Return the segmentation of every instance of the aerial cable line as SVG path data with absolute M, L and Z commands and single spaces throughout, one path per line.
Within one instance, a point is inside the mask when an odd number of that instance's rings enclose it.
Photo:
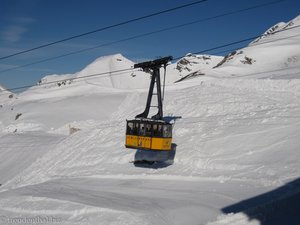
M 222 48 L 238 44 L 240 44 L 240 43 L 255 39 L 262 36 L 258 36 L 258 37 L 247 38 L 247 39 L 242 40 L 226 44 L 216 47 L 211 48 L 209 49 L 203 50 L 199 52 L 192 53 L 190 54 L 194 54 L 194 55 L 203 53 L 208 52 Z M 300 36 L 300 34 L 296 35 L 294 35 L 281 38 L 273 40 L 266 42 L 258 43 L 252 46 L 249 46 L 243 47 L 244 49 L 249 48 L 256 46 L 257 46 L 270 43 L 287 39 Z M 212 53 L 213 54 L 218 54 L 227 52 L 231 52 L 239 49 L 231 49 L 233 48 L 225 50 L 224 50 Z M 175 58 L 172 60 L 177 60 L 182 58 L 186 56 L 182 56 L 180 57 Z M 294 28 L 300 27 L 300 25 L 293 27 Z M 291 27 L 290 29 L 292 29 Z
M 41 85 L 36 85 L 38 84 L 24 86 L 8 89 L 2 90 L 0 91 L 0 95 L 0 96 L 5 94 L 1 92 L 9 92 L 13 90 L 18 90 L 22 89 L 29 88 L 36 86 L 38 87 L 50 84 L 53 84 L 64 81 L 73 80 L 83 79 L 87 77 L 93 77 L 100 76 L 101 74 L 101 78 L 111 76 L 109 75 L 107 74 L 111 74 L 115 72 L 113 71 L 111 72 L 107 72 L 99 74 L 93 74 L 89 76 L 83 77 L 79 77 L 66 79 L 53 81 L 40 84 Z M 281 68 L 283 69 L 269 70 L 243 75 L 238 75 L 233 77 L 233 78 L 244 77 L 260 74 L 282 71 L 286 70 L 288 68 Z M 132 68 L 128 68 L 130 69 L 124 69 L 123 72 L 125 73 L 121 73 L 121 71 L 115 71 L 118 72 L 121 74 L 116 74 L 110 75 L 113 76 L 122 75 L 126 75 L 125 71 L 126 72 L 130 70 L 132 70 Z M 297 66 L 293 66 L 295 67 L 290 67 L 289 69 L 297 68 Z M 295 74 L 299 74 L 299 72 L 295 72 L 297 73 L 292 73 Z M 138 71 L 137 69 L 136 71 Z
M 259 36 L 255 36 L 241 40 L 225 44 L 215 47 L 214 47 L 200 51 L 192 53 L 193 54 L 199 54 L 223 48 L 234 45 L 242 43 L 247 41 L 254 40 L 260 37 L 263 37 L 263 35 L 257 35 Z M 300 36 L 300 35 L 292 35 L 294 36 L 289 36 L 277 39 L 272 40 L 270 41 L 259 43 L 256 44 L 252 46 L 247 46 L 243 48 L 250 48 L 259 45 L 261 45 L 274 42 L 291 38 L 295 37 Z M 299 28 L 300 26 L 300 25 L 298 25 L 296 26 L 273 32 L 272 35 L 278 33 L 283 32 L 297 28 Z M 179 57 L 173 58 L 173 60 L 178 60 L 185 56 L 181 56 Z
M 128 71 L 133 71 L 133 70 L 132 66 L 131 68 L 121 69 L 122 70 L 111 71 L 99 73 L 92 74 L 81 77 L 79 77 L 64 79 L 38 84 L 29 85 L 11 88 L 9 89 L 1 90 L 0 93 L 3 92 L 10 92 L 14 90 L 18 90 L 32 87 L 37 86 L 44 86 L 44 85 L 56 83 L 71 80 L 75 80 L 88 78 L 95 77 L 104 77 L 121 75 L 125 75 L 128 73 L 124 73 Z M 242 40 L 229 43 L 214 47 L 204 50 L 192 53 L 193 54 L 198 54 L 222 48 L 240 43 L 258 38 L 263 36 L 261 35 L 253 37 L 249 38 L 247 38 Z M 254 47 L 258 45 L 261 45 L 283 40 L 291 38 L 298 36 L 300 36 L 300 34 L 298 35 L 286 36 L 286 37 L 269 41 L 264 42 L 256 44 L 252 46 L 247 46 L 244 48 L 249 48 Z M 300 27 L 300 25 L 299 25 L 283 30 L 276 31 L 271 34 L 273 34 L 286 31 Z M 173 58 L 173 61 L 176 60 L 183 58 L 185 55 L 179 57 Z M 0 95 L 4 95 L 2 94 L 4 93 L 0 94 Z M 270 71 L 273 72 L 275 71 Z
M 251 40 L 255 39 L 257 36 L 253 37 L 252 37 L 237 41 L 225 44 L 215 47 L 209 48 L 204 50 L 200 50 L 202 51 L 191 53 L 194 54 L 199 54 L 207 52 L 218 49 L 234 45 L 245 42 Z M 172 60 L 177 60 L 182 58 L 186 56 L 180 56 L 175 58 Z
M 132 19 L 122 22 L 111 25 L 87 32 L 76 35 L 62 39 L 52 42 L 45 44 L 29 49 L 22 51 L 9 55 L 1 57 L 0 56 L 0 60 L 6 59 L 9 58 L 39 49 L 54 45 L 60 43 L 68 41 L 74 39 L 92 34 L 106 30 L 117 27 L 121 26 L 134 22 L 159 15 L 173 11 L 192 6 L 198 4 L 203 3 L 210 0 L 199 0 L 194 2 L 182 5 L 164 10 L 153 13 L 143 16 Z
M 215 19 L 222 17 L 239 13 L 267 6 L 281 2 L 287 0 L 279 0 L 262 4 L 261 4 L 250 7 L 229 12 L 214 16 L 201 19 L 169 27 L 150 32 L 145 33 L 118 40 L 98 45 L 80 50 L 71 52 L 57 56 L 51 57 L 41 60 L 30 63 L 17 66 L 3 70 L 0 71 L 0 73 L 2 73 L 17 69 L 26 67 L 34 65 L 53 60 L 65 57 L 72 55 L 81 53 L 97 49 L 98 48 L 104 47 L 119 43 L 128 41 L 139 38 L 159 33 L 176 29 L 186 26 L 195 24 Z
M 125 73 L 121 74 L 115 74 L 113 73 L 118 73 L 130 71 L 132 72 L 134 70 L 131 68 L 127 68 L 129 69 L 124 69 L 120 70 L 105 72 L 100 73 L 92 74 L 82 77 L 78 77 L 53 81 L 40 84 L 36 84 L 18 87 L 7 89 L 1 91 L 10 91 L 23 89 L 32 87 L 37 86 L 43 86 L 49 84 L 61 82 L 71 80 L 76 80 L 85 78 L 96 77 L 100 77 L 98 76 L 104 77 L 120 75 L 122 75 Z M 253 38 L 249 38 L 239 41 L 237 41 L 230 43 L 222 45 L 208 49 L 193 53 L 191 54 L 197 54 L 202 53 L 221 48 L 243 42 L 247 40 L 251 40 L 257 38 L 256 36 L 255 38 L 251 37 Z M 298 36 L 300 36 L 300 35 L 292 35 L 294 36 L 290 36 L 279 39 L 277 39 L 270 41 L 257 44 L 255 46 L 269 43 L 286 39 Z M 173 59 L 173 60 L 177 60 L 183 58 L 184 56 L 185 55 L 178 57 Z M 293 29 L 299 27 L 300 25 L 299 25 L 288 29 Z M 278 32 L 282 32 L 288 30 L 286 29 L 287 30 L 276 31 Z M 249 46 L 245 48 L 250 48 L 254 46 Z
M 70 78 L 66 79 L 63 79 L 52 81 L 39 84 L 28 85 L 24 86 L 17 87 L 3 90 L 1 91 L 11 91 L 9 92 L 16 90 L 24 89 L 29 88 L 36 86 L 42 86 L 50 84 L 55 84 L 59 82 L 62 82 L 72 80 L 76 80 L 88 78 L 95 77 L 106 77 L 115 75 L 117 74 L 114 73 L 121 73 L 117 75 L 121 75 L 123 73 L 128 71 L 132 71 L 134 69 L 130 68 L 128 68 L 119 70 L 104 72 L 100 73 L 90 74 L 85 76 L 79 77 Z

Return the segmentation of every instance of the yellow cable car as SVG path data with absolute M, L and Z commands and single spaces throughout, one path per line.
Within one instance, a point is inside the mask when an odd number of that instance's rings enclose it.
M 136 119 L 127 120 L 126 133 L 126 140 L 125 147 L 128 148 L 137 149 L 135 160 L 135 162 L 139 161 L 155 162 L 166 162 L 173 156 L 174 158 L 174 152 L 172 148 L 172 124 L 164 120 L 163 113 L 163 104 L 164 88 L 162 94 L 161 89 L 160 70 L 163 65 L 166 73 L 166 64 L 173 59 L 171 56 L 151 61 L 135 64 L 133 68 L 142 68 L 146 72 L 151 73 L 151 79 L 145 111 L 134 118 Z M 158 108 L 158 113 L 150 118 L 148 116 L 151 107 L 155 107 Z M 153 106 L 151 104 L 153 94 L 157 96 L 157 105 Z M 156 93 L 153 93 L 154 87 L 156 84 Z M 164 77 L 163 89 L 165 85 L 165 79 Z
M 164 121 L 152 120 L 138 119 L 133 120 L 127 120 L 126 141 L 126 147 L 129 148 L 137 149 L 152 150 L 156 150 L 167 151 L 172 149 L 172 125 Z

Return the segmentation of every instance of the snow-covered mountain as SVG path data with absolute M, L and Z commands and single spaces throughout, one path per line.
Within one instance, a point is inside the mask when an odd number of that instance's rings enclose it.
M 109 74 L 104 77 L 87 77 L 94 74 L 130 68 L 134 63 L 119 54 L 99 58 L 78 73 L 61 75 L 48 75 L 39 82 L 39 86 L 31 88 L 9 100 L 0 109 L 0 224 L 14 224 L 16 218 L 44 219 L 45 224 L 62 223 L 67 225 L 132 224 L 185 224 L 189 225 L 200 224 L 253 224 L 268 223 L 268 216 L 276 215 L 277 222 L 293 224 L 291 216 L 299 212 L 300 142 L 300 124 L 299 33 L 299 17 L 285 24 L 281 23 L 244 48 L 224 57 L 188 54 L 177 62 L 168 66 L 164 113 L 170 118 L 178 118 L 173 126 L 173 141 L 177 146 L 174 164 L 169 166 L 135 167 L 131 162 L 135 157 L 135 151 L 124 148 L 125 121 L 142 112 L 145 106 L 150 75 L 140 71 L 113 76 Z
M 0 84 L 0 107 L 7 103 L 9 101 L 14 98 L 14 94 L 13 93 L 2 86 Z
M 2 94 L 7 93 L 11 93 L 11 92 L 7 90 L 7 89 L 0 85 L 0 93 Z
M 49 83 L 51 85 L 44 85 L 47 87 L 62 87 L 71 86 L 75 82 L 82 82 L 84 85 L 89 84 L 107 88 L 124 89 L 133 89 L 146 88 L 149 86 L 150 78 L 150 74 L 140 71 L 134 69 L 128 70 L 126 69 L 133 68 L 134 63 L 120 54 L 116 54 L 114 55 L 100 57 L 80 71 L 74 74 L 48 75 L 41 79 L 38 84 L 43 85 Z M 166 84 L 170 85 L 195 72 L 199 73 L 202 69 L 211 69 L 224 58 L 220 56 L 200 55 L 187 54 L 187 55 L 174 64 L 170 64 L 167 68 Z M 113 72 L 116 71 L 121 71 L 118 73 L 109 74 L 109 72 Z
M 168 75 L 168 77 L 170 73 L 171 78 L 168 78 L 169 83 L 179 82 L 185 79 L 192 78 L 201 75 L 207 75 L 202 71 L 208 71 L 210 70 L 220 62 L 224 57 L 220 56 L 206 55 L 198 55 L 190 53 L 186 54 L 187 55 L 175 63 L 170 65 L 167 70 Z
M 250 78 L 288 78 L 287 75 L 281 73 L 282 70 L 289 70 L 289 77 L 294 77 L 299 78 L 300 76 L 299 72 L 300 62 L 300 16 L 299 16 L 287 23 L 281 22 L 269 29 L 259 38 L 250 43 L 247 47 L 232 52 L 226 56 L 224 58 L 213 70 L 207 72 L 218 76 L 235 77 L 240 77 L 242 76 Z
M 290 76 L 299 76 L 298 69 L 300 65 L 300 16 L 286 23 L 281 22 L 270 28 L 260 37 L 253 41 L 246 47 L 232 52 L 224 57 L 220 56 L 204 55 L 195 55 L 190 53 L 178 61 L 172 64 L 167 67 L 167 74 L 166 83 L 170 85 L 176 82 L 202 75 L 222 77 L 254 77 L 279 78 L 277 72 L 283 69 L 290 69 Z M 54 75 L 47 75 L 39 81 L 39 84 L 51 83 L 52 87 L 59 87 L 72 86 L 73 83 L 81 82 L 108 88 L 125 89 L 147 88 L 149 84 L 149 75 L 141 71 L 134 70 L 117 73 L 100 75 L 103 73 L 122 70 L 132 68 L 135 63 L 120 54 L 115 55 L 100 57 L 80 71 L 74 74 Z M 52 84 L 55 81 L 59 82 Z M 92 76 L 99 74 L 99 76 Z M 76 81 L 73 82 L 74 77 Z
M 1 91 L 5 90 L 5 88 L 0 85 L 0 91 Z
M 80 82 L 84 80 L 84 82 L 93 85 L 97 85 L 103 87 L 121 89 L 127 89 L 144 88 L 148 86 L 150 76 L 140 71 L 128 71 L 117 73 L 108 74 L 109 72 L 126 70 L 133 67 L 134 63 L 120 54 L 115 54 L 115 55 L 100 57 L 80 71 L 74 74 L 56 75 L 49 75 L 41 79 L 40 83 L 38 84 L 42 84 L 59 80 L 68 80 L 65 82 L 57 82 L 57 85 L 63 87 L 67 85 L 71 85 L 74 78 L 76 78 L 76 82 L 78 81 Z M 93 76 L 98 74 L 100 76 Z

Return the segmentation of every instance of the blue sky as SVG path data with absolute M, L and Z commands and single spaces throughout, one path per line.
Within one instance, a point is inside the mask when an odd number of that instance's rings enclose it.
M 120 53 L 134 61 L 141 61 L 147 59 L 152 59 L 162 56 L 171 55 L 178 57 L 190 52 L 195 52 L 258 35 L 278 22 L 287 22 L 300 14 L 300 0 L 288 0 L 272 5 L 204 22 L 199 23 L 104 47 L 78 54 L 6 72 L 1 71 L 17 66 L 27 64 L 48 58 L 115 41 L 129 37 L 221 14 L 273 1 L 275 0 L 209 0 L 203 3 L 143 20 L 90 35 L 31 52 L 6 59 L 0 60 L 0 84 L 8 88 L 34 84 L 45 75 L 71 73 L 79 71 L 98 57 L 111 54 Z M 125 0 L 72 0 L 0 0 L 0 57 L 31 48 L 50 42 L 58 40 L 149 14 L 188 3 L 194 0 Z M 218 50 L 211 53 L 229 49 L 242 47 L 248 43 Z

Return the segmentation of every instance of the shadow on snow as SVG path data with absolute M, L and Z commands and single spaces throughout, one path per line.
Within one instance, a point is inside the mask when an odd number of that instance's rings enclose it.
M 177 145 L 174 143 L 172 143 L 172 150 L 167 151 L 147 150 L 137 150 L 135 154 L 134 162 L 133 162 L 136 167 L 149 168 L 158 169 L 167 167 L 173 164 L 176 153 L 176 149 Z
M 259 220 L 261 225 L 279 225 L 286 224 L 293 225 L 300 224 L 300 178 L 297 179 L 269 192 L 250 198 L 224 208 L 221 210 L 225 213 L 236 213 L 241 212 L 247 215 L 250 221 L 254 219 Z

